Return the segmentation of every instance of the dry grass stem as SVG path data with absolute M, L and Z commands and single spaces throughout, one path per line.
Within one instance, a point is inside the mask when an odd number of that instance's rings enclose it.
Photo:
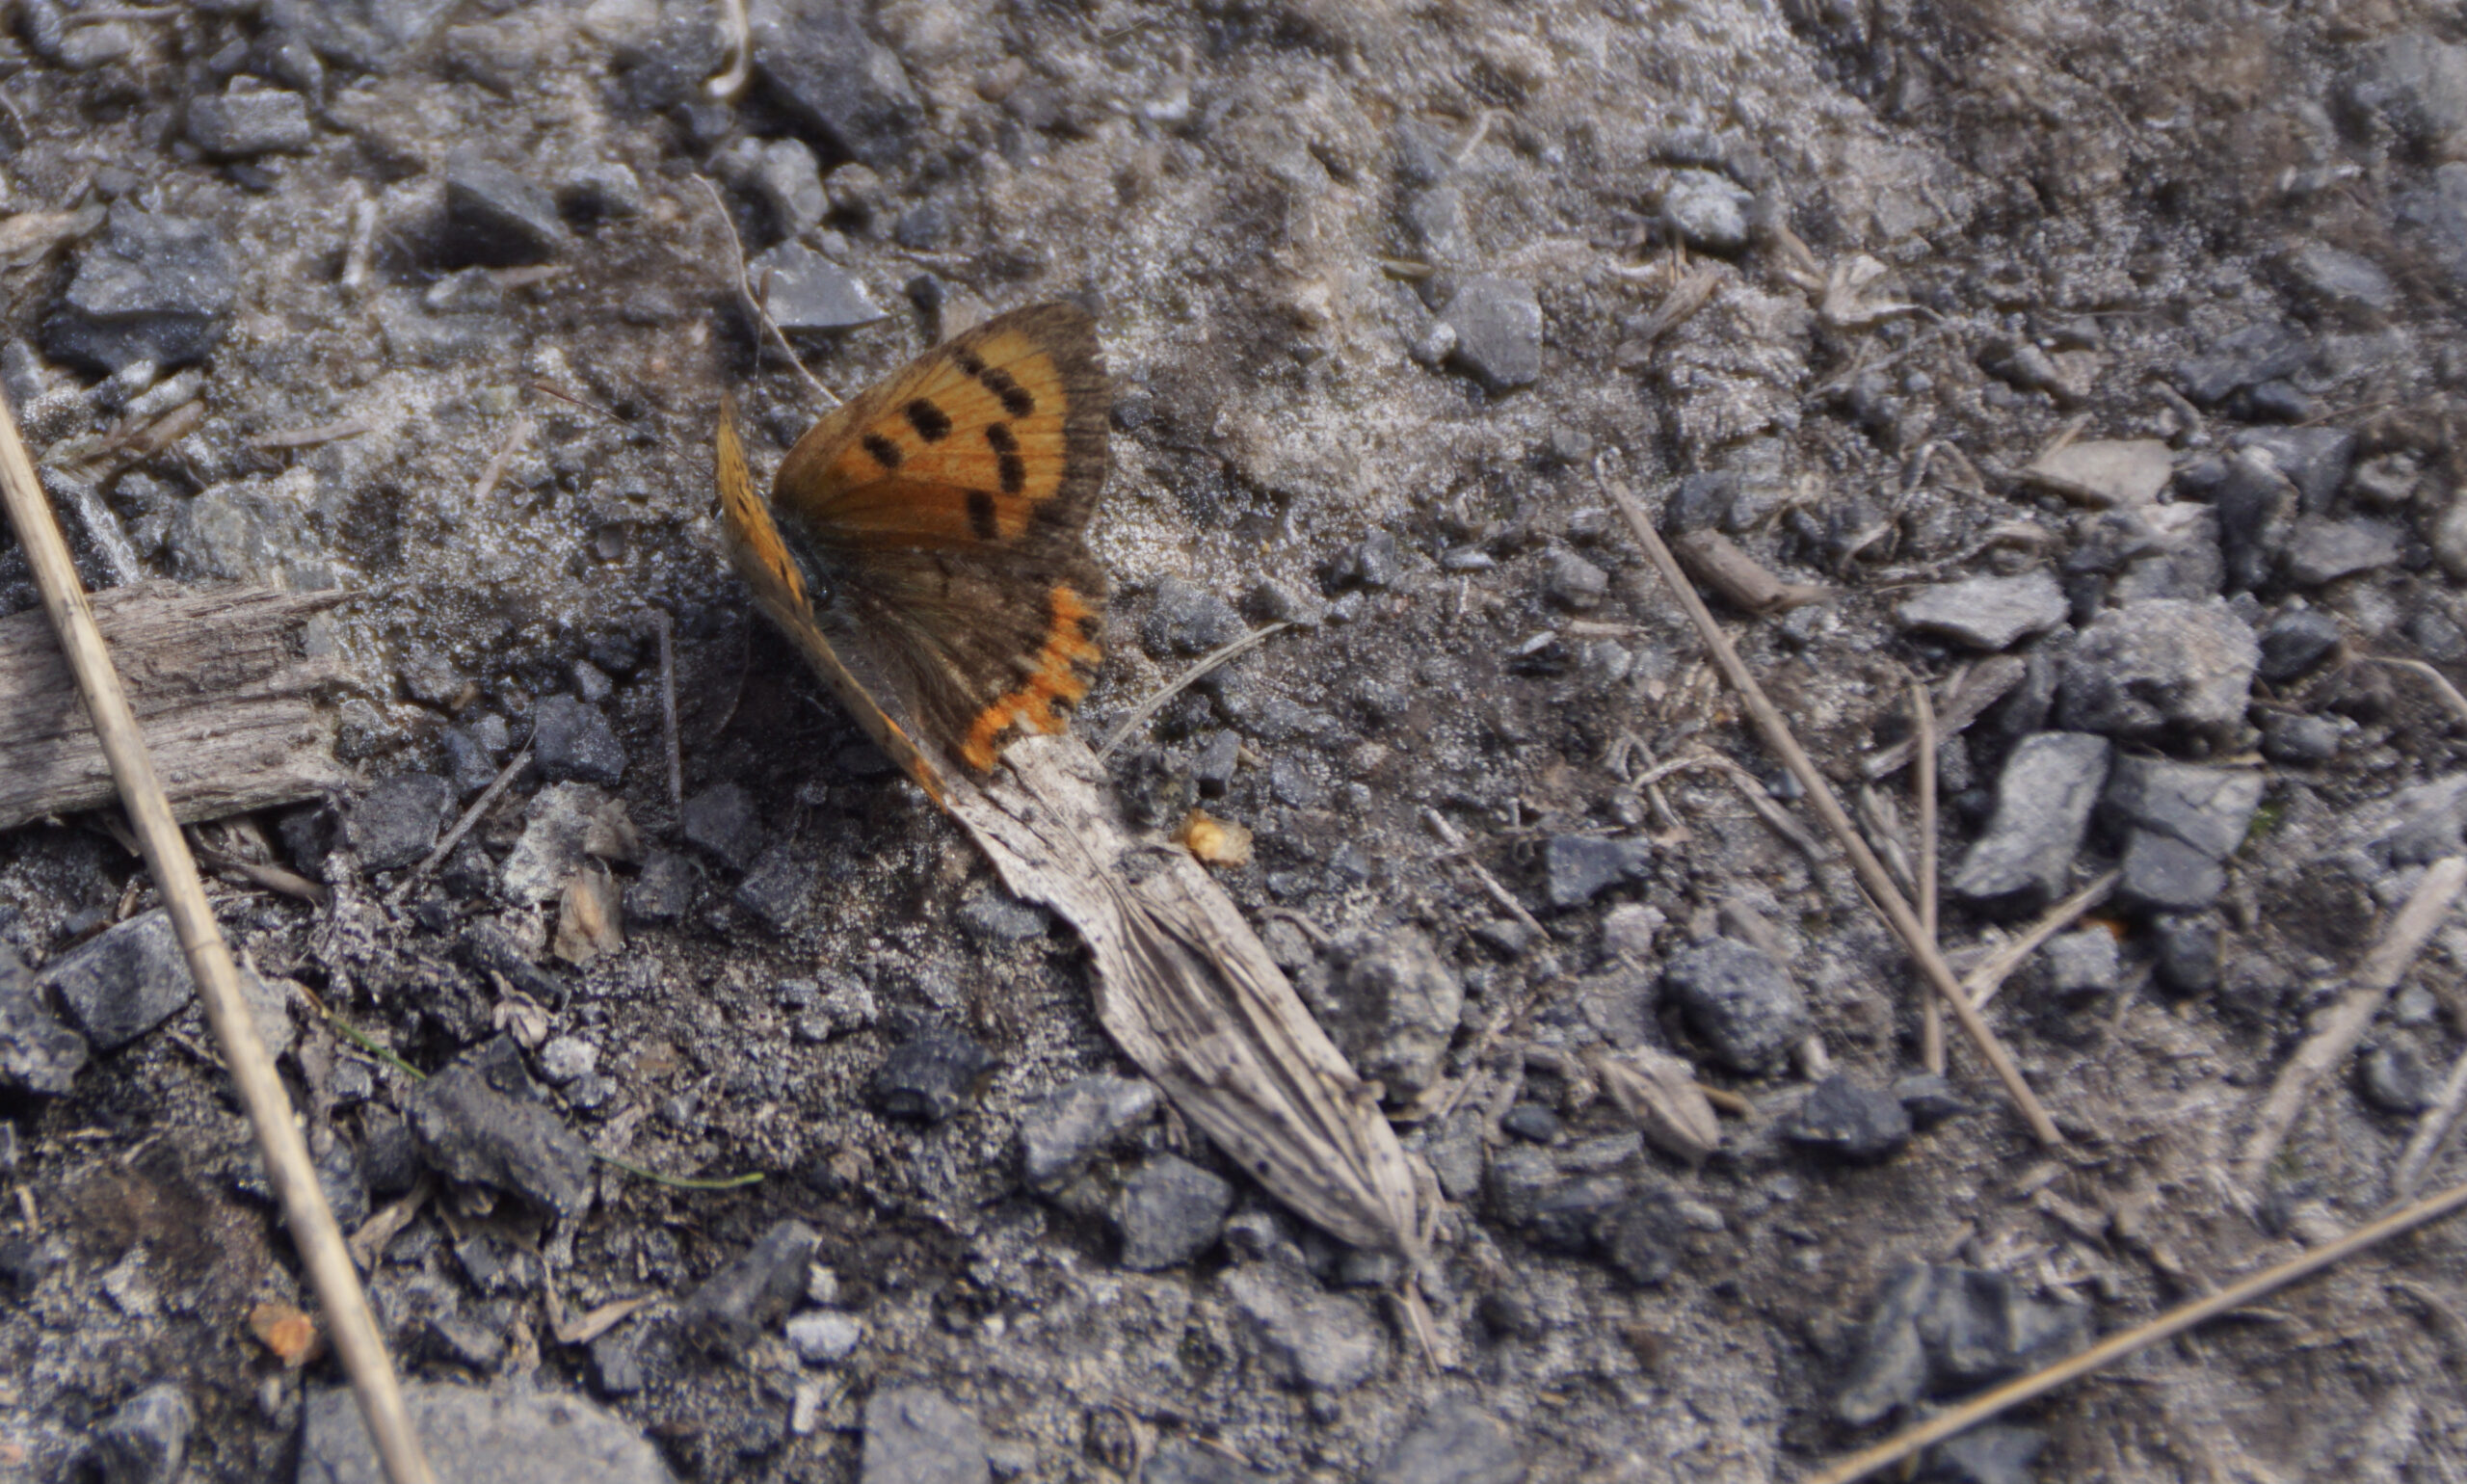
M 1998 949 L 1989 959 L 1972 969 L 1962 982 L 1963 993 L 1973 1006 L 1982 1009 L 1993 999 L 2004 982 L 2038 947 L 2108 899 L 2120 878 L 2118 872 L 2109 870 L 2053 907 L 2024 932 Z
M 2467 1183 L 2381 1217 L 2348 1235 L 2114 1336 L 2068 1359 L 2004 1384 L 1841 1461 L 1807 1480 L 1805 1484 L 1848 1484 L 1911 1458 L 1921 1450 L 2216 1316 L 2243 1307 L 2268 1294 L 2388 1239 L 2467 1206 Z
M 2426 1111 L 2393 1172 L 2391 1197 L 2401 1201 L 2413 1193 L 2426 1171 L 2467 1106 L 2467 1052 L 2455 1062 L 2432 1106 Z
M 748 310 L 777 342 L 792 369 L 828 407 L 837 407 L 841 401 L 806 367 L 752 285 L 742 243 L 718 188 L 707 176 L 698 176 L 729 239 L 734 282 Z
M 1627 487 L 1605 476 L 1601 482 L 1690 620 L 1725 677 L 1738 694 L 1764 740 L 1804 787 L 1809 802 L 1846 853 L 1862 884 L 1939 994 L 1948 1000 L 1964 1030 L 1997 1075 L 2037 1139 L 2052 1146 L 2065 1141 L 2003 1047 L 1961 992 L 1949 966 L 1880 861 L 1854 830 L 1828 782 L 1813 763 L 1728 640 Z
M 2467 857 L 2444 857 L 2427 868 L 2408 899 L 2388 922 L 2377 941 L 2352 975 L 2350 988 L 2316 1022 L 2315 1029 L 2274 1080 L 2235 1173 L 2248 1190 L 2258 1190 L 2267 1169 L 2316 1089 L 2352 1051 L 2376 1013 L 2412 964 L 2467 884 Z
M 1939 931 L 1938 848 L 1937 723 L 1933 705 L 1924 684 L 1914 681 L 1911 690 L 1914 724 L 1914 782 L 1919 818 L 1917 903 L 1922 929 L 1928 941 L 1942 948 Z M 1940 1004 L 1936 997 L 1929 994 L 1923 1003 L 1921 1060 L 1925 1071 L 1942 1076 L 1948 1067 Z
M 391 1484 L 434 1484 L 351 1255 L 324 1195 L 300 1127 L 240 985 L 238 972 L 171 806 L 5 396 L 0 396 L 0 499 L 77 683 L 157 889 L 163 897 L 230 1078 L 250 1120 L 267 1173 L 353 1387 L 370 1436 Z
M 519 416 L 492 455 L 474 484 L 471 498 L 474 507 L 483 504 L 495 490 L 513 458 L 530 437 L 536 426 L 536 419 L 526 411 Z
M 2372 662 L 2418 675 L 2429 682 L 2452 714 L 2460 721 L 2467 722 L 2467 699 L 2450 679 L 2430 664 L 2413 659 L 2377 656 L 2367 656 Z
M 1548 940 L 1548 935 L 1542 924 L 1472 855 L 1467 839 L 1435 809 L 1425 807 L 1422 811 L 1425 821 L 1469 870 L 1493 901 L 1539 939 Z
M 681 748 L 677 709 L 673 621 L 664 611 L 654 614 L 654 625 L 659 650 L 663 737 L 668 791 L 672 808 L 680 808 L 682 801 Z
M 1206 655 L 1138 705 L 1113 730 L 1095 754 L 1101 762 L 1108 758 L 1133 731 L 1172 699 L 1217 667 L 1254 648 L 1291 624 L 1280 621 L 1256 629 Z
M 399 905 L 427 875 L 443 861 L 511 785 L 530 759 L 532 748 L 527 740 L 487 788 L 463 813 L 428 856 L 422 859 L 402 881 L 388 898 L 389 904 Z

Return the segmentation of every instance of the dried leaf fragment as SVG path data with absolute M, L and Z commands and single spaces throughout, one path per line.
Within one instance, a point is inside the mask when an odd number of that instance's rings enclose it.
M 1701 1162 L 1719 1147 L 1721 1134 L 1714 1110 L 1696 1081 L 1693 1068 L 1682 1058 L 1647 1047 L 1615 1052 L 1596 1047 L 1586 1057 L 1601 1087 L 1654 1146 L 1692 1163 Z
M 576 966 L 588 965 L 600 956 L 621 951 L 624 945 L 622 898 L 611 875 L 594 861 L 576 872 L 564 890 L 552 948 L 558 957 Z
M 249 1319 L 252 1334 L 288 1369 L 298 1369 L 321 1352 L 322 1338 L 313 1317 L 288 1303 L 269 1300 L 255 1305 Z
M 1251 859 L 1253 840 L 1252 831 L 1239 824 L 1219 820 L 1195 808 L 1187 815 L 1173 838 L 1203 863 L 1236 868 L 1248 864 Z

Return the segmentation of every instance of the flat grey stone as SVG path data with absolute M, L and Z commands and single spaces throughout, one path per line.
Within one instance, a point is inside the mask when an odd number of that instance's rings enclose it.
M 1618 882 L 1645 879 L 1653 860 L 1652 842 L 1641 839 L 1610 839 L 1585 835 L 1553 835 L 1546 840 L 1544 850 L 1546 890 L 1552 907 L 1564 910 L 1581 905 Z
M 1693 248 L 1713 253 L 1734 253 L 1747 245 L 1750 236 L 1748 208 L 1753 199 L 1751 194 L 1719 172 L 1702 170 L 1683 170 L 1675 172 L 1661 200 L 1662 219 Z
M 853 1315 L 834 1311 L 814 1311 L 792 1316 L 784 1325 L 784 1336 L 802 1362 L 814 1365 L 836 1364 L 847 1359 L 862 1339 L 864 1329 L 862 1322 Z
M 1483 274 L 1466 279 L 1451 297 L 1441 318 L 1455 331 L 1454 359 L 1494 392 L 1534 384 L 1540 377 L 1544 323 L 1541 308 L 1531 286 L 1520 280 Z
M 1973 902 L 2009 911 L 2035 912 L 2061 893 L 2109 769 L 2109 745 L 2101 737 L 2078 732 L 2045 732 L 2024 739 L 2009 755 L 1999 780 L 1997 807 L 1984 834 L 1971 845 L 1947 884 L 1953 892 Z
M 448 162 L 445 184 L 445 229 L 450 249 L 463 262 L 493 266 L 509 266 L 542 262 L 553 257 L 569 244 L 569 235 L 549 192 L 536 180 L 498 164 L 464 154 Z
M 2398 305 L 2397 287 L 2388 274 L 2371 259 L 2324 244 L 2308 242 L 2289 252 L 2285 267 L 2298 288 L 2321 305 L 2341 310 L 2379 315 L 2388 313 Z
M 630 1424 L 588 1400 L 568 1394 L 518 1388 L 494 1391 L 413 1379 L 403 1386 L 409 1415 L 438 1477 L 459 1484 L 674 1484 L 674 1477 L 655 1447 Z M 305 1411 L 296 1484 L 383 1484 L 385 1478 L 349 1387 L 310 1391 Z
M 2221 599 L 2191 600 L 2153 598 L 2102 612 L 2083 631 L 2065 659 L 2057 711 L 2059 724 L 2068 730 L 2099 733 L 2122 740 L 2165 741 L 2182 732 L 2216 738 L 2230 735 L 2242 722 L 2260 654 L 2250 626 Z
M 895 168 L 908 156 L 926 120 L 925 110 L 897 55 L 875 42 L 864 31 L 865 8 L 843 0 L 755 0 L 749 13 L 755 66 L 774 98 L 835 144 L 844 155 L 881 172 Z
M 2330 521 L 2309 519 L 2297 520 L 2288 544 L 2285 560 L 2290 580 L 2302 587 L 2316 587 L 2344 577 L 2396 565 L 2402 554 L 2402 538 L 2396 528 L 2372 518 Z
M 2058 935 L 2048 941 L 2045 948 L 2051 989 L 2059 996 L 2068 998 L 2112 993 L 2120 984 L 2120 958 L 2115 935 L 2104 927 L 2095 926 Z
M 1783 1136 L 1796 1144 L 1820 1150 L 1843 1159 L 1864 1162 L 1880 1159 L 1902 1148 L 1913 1132 L 1912 1119 L 1900 1100 L 1890 1091 L 1872 1087 L 1842 1073 L 1821 1081 L 1782 1127 Z
M 1027 1104 L 1018 1126 L 1023 1178 L 1031 1189 L 1048 1193 L 1074 1179 L 1096 1153 L 1124 1132 L 1152 1116 L 1159 1105 L 1158 1090 L 1149 1081 L 1100 1074 L 1080 1078 Z
M 1341 1393 L 1360 1386 L 1376 1371 L 1387 1351 L 1380 1324 L 1361 1301 L 1348 1294 L 1326 1294 L 1307 1287 L 1297 1275 L 1260 1262 L 1229 1269 L 1218 1282 L 1236 1312 L 1248 1320 L 1264 1355 L 1288 1383 L 1303 1389 Z
M 1756 1074 L 1771 1069 L 1807 1032 L 1810 1022 L 1804 994 L 1784 967 L 1760 950 L 1729 939 L 1715 939 L 1674 954 L 1663 970 L 1663 987 L 1716 1060 L 1737 1071 Z
M 278 89 L 194 97 L 188 103 L 185 126 L 188 139 L 207 154 L 223 158 L 244 158 L 267 152 L 305 149 L 314 137 L 304 98 L 298 93 Z
M 202 358 L 222 340 L 239 293 L 240 262 L 219 226 L 212 222 L 146 211 L 124 199 L 111 206 L 107 234 L 82 252 L 74 277 L 42 329 L 45 348 L 52 357 L 115 372 L 142 360 L 165 369 Z
M 391 871 L 414 864 L 431 851 L 454 802 L 454 788 L 446 780 L 425 773 L 402 773 L 381 780 L 353 804 L 345 818 L 345 835 L 366 871 Z
M 1458 1024 L 1464 997 L 1462 984 L 1418 930 L 1400 927 L 1384 933 L 1356 933 L 1340 940 L 1332 948 L 1330 988 L 1319 1019 L 1361 1075 L 1384 1083 L 1393 1100 L 1407 1102 L 1433 1084 Z
M 1507 1425 L 1473 1405 L 1435 1405 L 1417 1420 L 1368 1476 L 1367 1484 L 1520 1484 L 1527 1475 L 1527 1467 Z
M 93 941 L 50 963 L 38 977 L 38 982 L 57 1002 L 95 1052 L 108 1052 L 136 1040 L 186 1007 L 195 996 L 194 983 L 167 913 L 159 908 L 115 926 Z
M 813 1229 L 799 1221 L 783 1220 L 774 1223 L 754 1245 L 715 1272 L 681 1305 L 681 1317 L 691 1332 L 710 1347 L 733 1355 L 743 1351 L 805 1295 L 812 1256 L 820 1240 Z
M 456 0 L 273 0 L 271 17 L 283 33 L 301 38 L 326 58 L 363 70 L 383 72 L 416 56 L 456 9 Z
M 578 1217 L 588 1211 L 593 1192 L 594 1160 L 587 1145 L 552 1112 L 537 1103 L 513 1098 L 491 1087 L 481 1069 L 464 1061 L 427 1079 L 413 1092 L 407 1111 L 424 1162 L 452 1179 L 487 1184 L 520 1196 L 544 1210 L 562 1217 Z
M 1234 1194 L 1230 1182 L 1173 1154 L 1151 1155 L 1124 1183 L 1112 1213 L 1120 1238 L 1120 1264 L 1134 1271 L 1155 1271 L 1183 1264 L 1216 1245 Z
M 601 709 L 572 697 L 558 695 L 542 699 L 534 710 L 534 763 L 543 779 L 550 782 L 580 782 L 613 788 L 621 782 L 626 766 L 625 751 Z
M 2196 765 L 2129 755 L 2116 760 L 2100 803 L 2111 817 L 2128 825 L 2169 835 L 2214 860 L 2222 860 L 2240 848 L 2264 793 L 2266 780 L 2258 770 Z
M 789 331 L 838 331 L 880 322 L 889 316 L 869 299 L 862 284 L 837 264 L 799 243 L 786 242 L 762 252 L 749 264 L 749 276 L 760 292 L 767 286 L 766 308 L 776 324 Z
M 190 1439 L 197 1422 L 196 1411 L 178 1385 L 161 1382 L 143 1391 L 117 1408 L 95 1433 L 92 1457 L 104 1484 L 175 1484 L 183 1472 Z
M 37 998 L 35 978 L 13 946 L 0 941 L 0 1087 L 51 1097 L 67 1092 L 89 1058 L 85 1039 L 53 1017 Z
M 860 1474 L 861 1484 L 988 1484 L 991 1474 L 984 1435 L 974 1415 L 929 1387 L 906 1387 L 875 1391 L 866 1401 L 863 1414 L 864 1436 Z
M 730 869 L 741 872 L 750 868 L 766 840 L 760 815 L 747 791 L 733 782 L 719 782 L 686 799 L 682 810 L 682 831 L 687 841 L 710 853 Z
M 2324 426 L 2270 427 L 2245 430 L 2230 439 L 2231 448 L 2264 458 L 2296 489 L 2303 513 L 2317 516 L 2325 512 L 2348 474 L 2357 444 L 2356 435 L 2348 430 Z
M 2042 570 L 2009 577 L 1982 576 L 1924 589 L 1904 603 L 1898 614 L 1905 628 L 1945 635 L 1979 650 L 2003 650 L 2022 638 L 2050 630 L 2065 621 L 2070 608 L 2054 574 Z

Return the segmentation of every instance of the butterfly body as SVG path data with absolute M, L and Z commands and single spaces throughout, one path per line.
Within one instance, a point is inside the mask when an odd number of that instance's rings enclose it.
M 1107 473 L 1107 384 L 1090 318 L 1074 305 L 1053 303 L 1006 313 L 952 338 L 820 419 L 786 454 L 767 502 L 756 493 L 731 408 L 724 410 L 717 437 L 716 469 L 732 559 L 759 602 L 889 758 L 940 802 L 948 758 L 983 773 L 1015 732 L 1060 730 L 1101 658 L 1096 639 L 1106 584 L 1082 537 Z

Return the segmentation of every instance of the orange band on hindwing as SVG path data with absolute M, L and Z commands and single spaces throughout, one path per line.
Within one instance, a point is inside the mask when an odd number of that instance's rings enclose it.
M 1093 671 L 1102 654 L 1092 636 L 1098 611 L 1068 584 L 1056 584 L 1048 595 L 1049 619 L 1046 638 L 1037 655 L 1034 670 L 1023 684 L 1001 697 L 973 719 L 962 750 L 963 760 L 978 771 L 991 770 L 1002 736 L 1015 728 L 1044 733 L 1060 731 L 1068 721 L 1055 707 L 1076 702 L 1085 696 L 1089 684 L 1079 672 L 1082 667 Z

